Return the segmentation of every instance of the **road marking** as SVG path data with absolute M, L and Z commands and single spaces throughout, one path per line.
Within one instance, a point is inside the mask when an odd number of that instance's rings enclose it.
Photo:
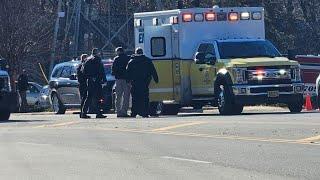
M 298 142 L 312 143 L 320 141 L 320 135 L 316 136 L 308 138 L 298 140 Z
M 51 146 L 51 144 L 48 144 L 36 143 L 22 142 L 17 142 L 16 144 L 26 145 L 39 146 Z
M 211 164 L 213 163 L 211 162 L 198 160 L 190 159 L 176 157 L 164 156 L 160 158 L 167 159 L 171 159 L 181 161 L 186 161 L 196 163 Z
M 32 128 L 39 128 L 54 127 L 59 127 L 71 125 L 75 124 L 79 124 L 81 122 L 77 121 L 70 121 L 72 122 L 59 123 L 55 124 L 51 124 L 36 126 Z
M 187 123 L 174 125 L 161 128 L 153 129 L 152 132 L 165 131 L 178 128 L 190 126 L 204 124 L 208 122 L 193 122 L 191 123 Z
M 299 140 L 281 139 L 273 139 L 267 138 L 253 137 L 233 136 L 216 135 L 208 134 L 204 134 L 192 133 L 184 132 L 164 131 L 155 131 L 149 130 L 129 129 L 125 129 L 105 128 L 95 128 L 91 129 L 87 128 L 74 128 L 72 129 L 85 130 L 98 130 L 107 131 L 122 132 L 126 132 L 142 134 L 146 134 L 167 135 L 177 136 L 188 137 L 208 138 L 217 139 L 225 139 L 230 140 L 249 141 L 258 142 L 279 143 L 294 144 L 309 145 L 313 145 L 320 146 L 320 144 L 313 143 L 300 141 Z

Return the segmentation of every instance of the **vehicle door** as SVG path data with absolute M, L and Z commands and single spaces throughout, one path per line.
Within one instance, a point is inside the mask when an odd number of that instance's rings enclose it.
M 180 76 L 179 65 L 180 67 L 179 61 L 176 61 L 175 56 L 177 54 L 173 48 L 173 34 L 172 26 L 146 26 L 144 30 L 141 32 L 139 37 L 144 37 L 140 40 L 144 45 L 145 54 L 152 59 L 157 71 L 159 78 L 159 83 L 157 84 L 151 81 L 150 88 L 150 101 L 176 100 L 179 98 L 180 86 Z
M 40 90 L 33 84 L 29 83 L 29 85 L 28 89 L 26 93 L 27 98 L 27 102 L 29 106 L 35 106 L 38 101 L 38 98 L 40 94 Z
M 195 55 L 200 53 L 203 55 L 203 59 L 199 60 L 194 59 L 196 60 L 191 64 L 191 71 L 190 69 L 191 77 L 191 84 L 192 94 L 194 97 L 197 96 L 209 96 L 214 95 L 214 79 L 216 75 L 216 69 L 215 65 L 216 61 L 216 49 L 213 43 L 201 43 L 199 46 Z
M 60 100 L 64 103 L 62 104 L 71 105 L 79 105 L 80 103 L 80 98 L 79 87 L 79 82 L 78 84 L 75 74 L 76 76 L 76 71 L 74 66 L 64 66 L 60 76 L 59 78 L 58 87 L 57 91 L 61 99 Z

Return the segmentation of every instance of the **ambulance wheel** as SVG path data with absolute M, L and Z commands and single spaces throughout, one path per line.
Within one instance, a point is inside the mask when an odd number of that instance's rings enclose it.
M 161 114 L 164 115 L 177 115 L 180 109 L 180 105 L 174 104 L 163 104 L 162 107 Z
M 10 113 L 11 114 L 9 110 L 4 109 L 0 109 L 0 113 L 1 111 L 0 116 L 0 121 L 8 121 L 10 117 Z
M 288 104 L 288 107 L 291 113 L 300 113 L 302 111 L 303 107 L 304 106 L 300 103 L 291 103 L 293 104 Z
M 238 106 L 233 103 L 234 102 L 230 87 L 229 86 L 224 84 L 220 84 L 218 87 L 217 94 L 217 102 L 219 111 L 221 115 L 232 115 L 241 114 L 243 107 L 241 109 L 241 105 L 235 112 L 235 107 Z

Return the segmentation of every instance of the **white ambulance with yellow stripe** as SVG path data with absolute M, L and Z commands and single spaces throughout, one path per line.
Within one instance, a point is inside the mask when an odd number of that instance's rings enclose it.
M 156 67 L 159 77 L 159 84 L 150 84 L 151 113 L 156 113 L 157 109 L 161 110 L 163 114 L 177 114 L 181 107 L 191 106 L 198 109 L 206 105 L 217 106 L 222 115 L 239 114 L 243 111 L 243 107 L 247 105 L 268 104 L 274 104 L 278 103 L 287 104 L 291 112 L 298 112 L 302 111 L 304 86 L 301 80 L 299 64 L 282 56 L 272 43 L 265 39 L 264 7 L 246 7 L 224 8 L 214 7 L 212 8 L 200 8 L 182 9 L 154 12 L 135 13 L 134 17 L 135 35 L 135 46 L 143 48 L 146 56 L 152 59 Z

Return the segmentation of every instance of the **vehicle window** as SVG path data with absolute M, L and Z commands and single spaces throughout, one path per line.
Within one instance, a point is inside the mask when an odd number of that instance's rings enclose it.
M 39 91 L 34 85 L 30 84 L 29 87 L 30 94 L 31 93 L 39 93 Z
M 151 55 L 154 57 L 161 57 L 166 55 L 166 42 L 164 37 L 155 37 L 151 39 Z
M 71 75 L 72 68 L 69 66 L 65 66 L 62 71 L 61 74 L 61 76 L 59 77 L 65 78 L 69 78 Z
M 64 67 L 57 67 L 59 68 L 55 68 L 52 74 L 53 79 L 54 78 L 56 78 L 60 77 L 61 72 L 63 68 Z
M 281 56 L 279 52 L 273 45 L 273 44 L 268 41 L 249 41 L 247 42 L 220 42 L 218 43 L 218 47 L 220 54 L 221 59 L 242 58 L 266 57 L 271 57 L 271 58 L 275 57 L 279 57 Z

